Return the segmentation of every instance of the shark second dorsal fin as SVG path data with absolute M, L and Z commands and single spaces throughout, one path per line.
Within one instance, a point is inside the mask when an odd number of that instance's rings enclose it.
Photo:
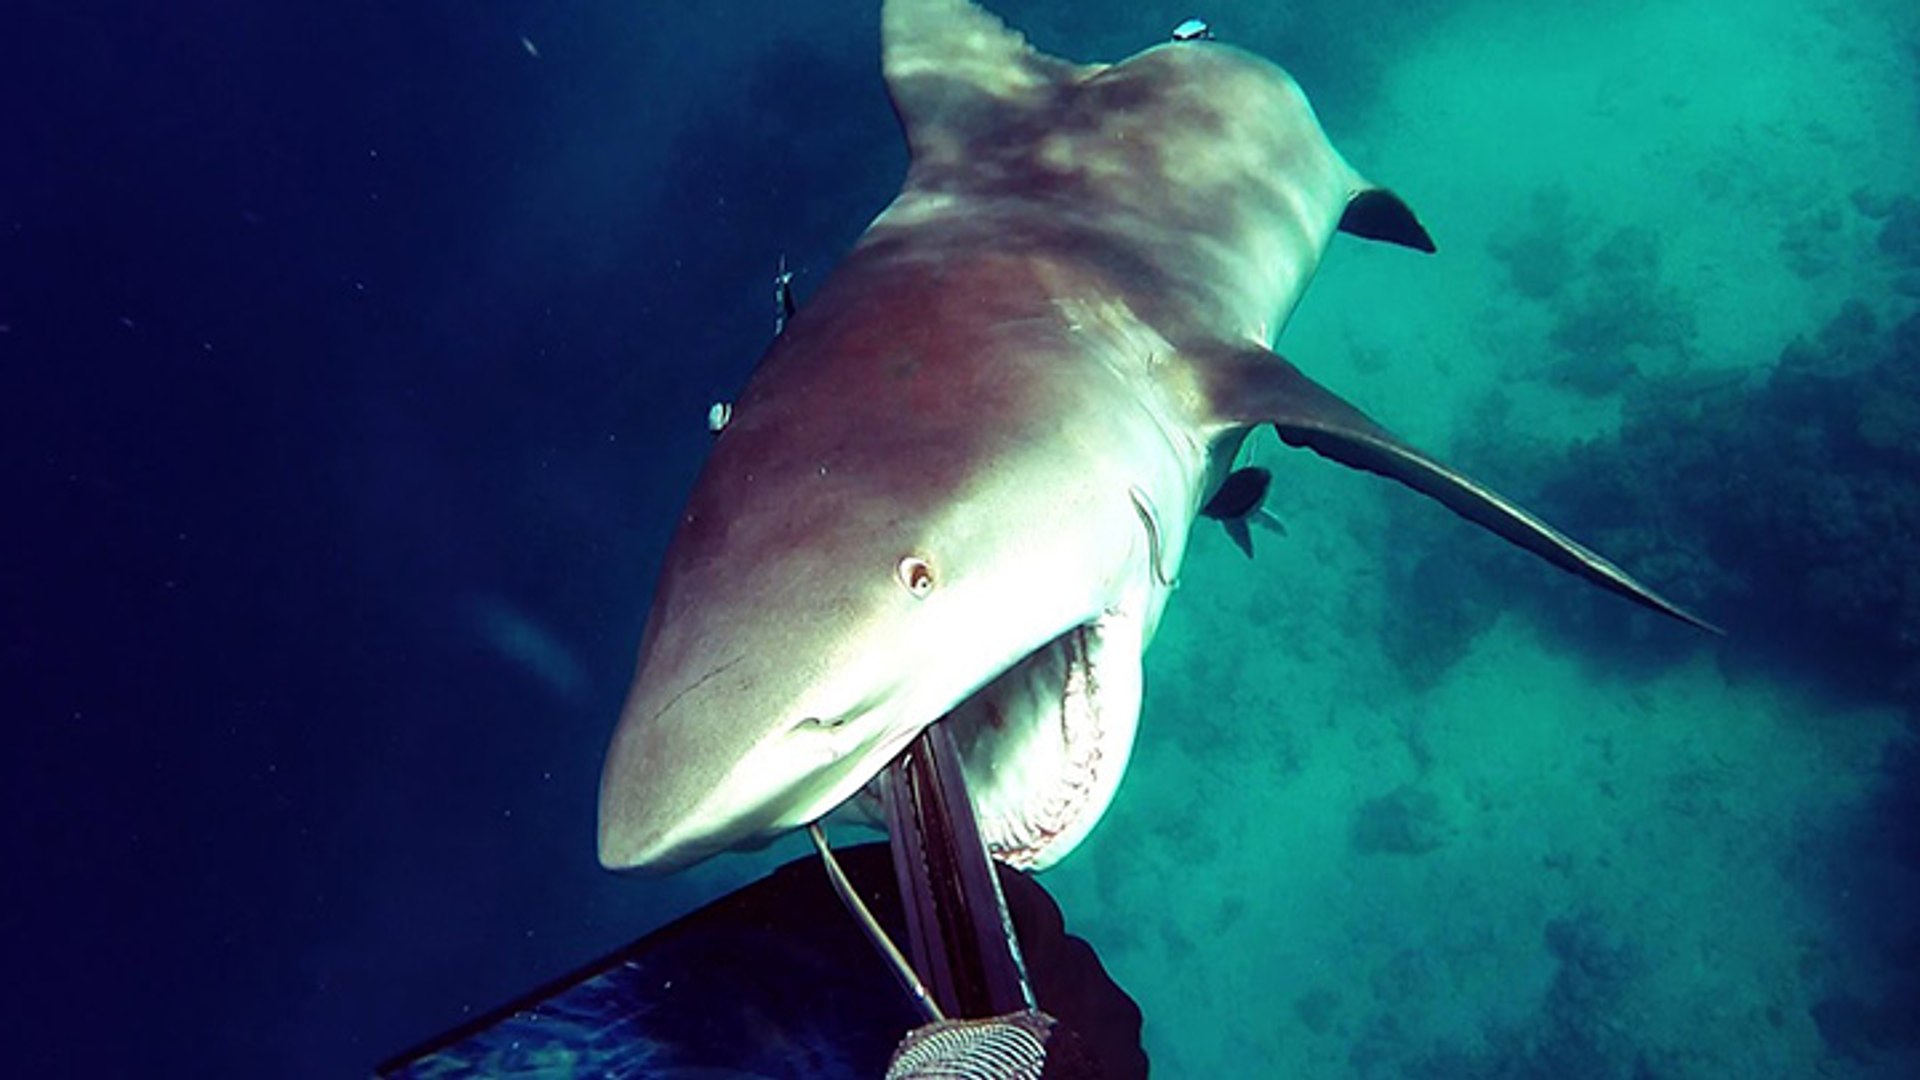
M 1436 245 L 1411 208 L 1393 192 L 1384 188 L 1370 187 L 1355 193 L 1349 200 L 1338 226 L 1341 231 L 1366 239 L 1388 242 L 1427 253 L 1436 253 Z
M 1261 346 L 1222 346 L 1216 356 L 1200 359 L 1218 424 L 1239 429 L 1271 422 L 1286 445 L 1305 448 L 1338 463 L 1393 479 L 1439 502 L 1457 514 L 1566 571 L 1657 612 L 1711 633 L 1721 630 L 1653 591 L 1601 556 L 1492 490 L 1412 447 L 1333 392 L 1313 381 L 1287 360 Z
M 971 0 L 885 0 L 882 13 L 883 69 L 888 89 L 916 162 L 964 154 L 969 131 L 981 128 L 1002 106 L 1027 104 L 1050 92 L 1055 85 L 1079 79 L 1101 67 L 1076 65 L 1036 51 L 1021 34 Z

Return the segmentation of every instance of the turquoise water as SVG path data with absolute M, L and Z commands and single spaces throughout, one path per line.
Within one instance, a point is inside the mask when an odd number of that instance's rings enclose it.
M 1729 627 L 1723 642 L 1687 634 L 1590 597 L 1399 490 L 1266 446 L 1289 536 L 1248 565 L 1219 535 L 1200 535 L 1150 663 L 1140 748 L 1115 809 L 1089 846 L 1047 881 L 1144 1006 L 1155 1064 L 1175 1076 L 1905 1076 L 1920 1068 L 1914 735 L 1920 335 L 1913 184 L 1920 161 L 1914 13 L 1897 5 L 1658 3 L 1550 6 L 1480 3 L 1389 17 L 1382 37 L 1333 46 L 1371 51 L 1367 85 L 1339 88 L 1326 126 L 1353 163 L 1413 202 L 1441 245 L 1437 259 L 1338 244 L 1280 349 L 1402 431 L 1515 492 Z M 1309 50 L 1280 15 L 1236 21 L 1223 9 L 1215 24 L 1283 61 Z

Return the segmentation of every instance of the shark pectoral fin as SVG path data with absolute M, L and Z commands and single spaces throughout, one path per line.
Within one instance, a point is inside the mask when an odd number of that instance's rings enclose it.
M 1200 510 L 1202 515 L 1220 522 L 1230 538 L 1250 560 L 1254 555 L 1248 522 L 1264 512 L 1262 504 L 1272 479 L 1270 471 L 1255 465 L 1234 470 L 1227 476 L 1218 489 Z
M 1433 254 L 1437 249 L 1430 235 L 1409 206 L 1393 192 L 1383 188 L 1367 188 L 1356 193 L 1350 198 L 1339 224 L 1339 230 L 1362 238 L 1388 242 Z
M 1404 442 L 1336 394 L 1315 382 L 1283 358 L 1261 347 L 1247 347 L 1206 366 L 1216 409 L 1234 427 L 1270 422 L 1287 445 L 1306 448 L 1332 461 L 1393 479 L 1435 500 L 1460 515 L 1562 569 L 1657 612 L 1718 635 L 1722 631 L 1632 578 L 1624 571 L 1505 498 Z

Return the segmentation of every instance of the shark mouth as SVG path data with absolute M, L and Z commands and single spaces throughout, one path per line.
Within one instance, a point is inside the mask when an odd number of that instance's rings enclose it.
M 1111 803 L 1130 756 L 1142 701 L 1142 626 L 1137 616 L 1111 611 L 1099 619 L 1066 632 L 1014 665 L 956 708 L 950 718 L 982 837 L 995 858 L 1014 867 L 1041 871 L 1059 861 L 1083 841 Z

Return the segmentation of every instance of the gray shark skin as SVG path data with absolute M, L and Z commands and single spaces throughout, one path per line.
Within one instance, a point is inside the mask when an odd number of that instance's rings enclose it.
M 912 152 L 905 186 L 766 354 L 716 441 L 670 547 L 600 789 L 599 857 L 607 868 L 670 870 L 823 817 L 858 791 L 925 726 L 951 713 L 985 838 L 1001 860 L 1044 868 L 1077 846 L 1105 810 L 1124 772 L 1140 710 L 1141 661 L 1178 574 L 1192 525 L 1255 425 L 1273 423 L 1286 442 L 1404 483 L 1571 572 L 1673 617 L 1704 625 L 1530 515 L 1402 442 L 1269 350 L 1338 229 L 1432 251 L 1426 232 L 1400 200 L 1364 180 L 1330 145 L 1298 85 L 1276 65 L 1228 45 L 1171 42 L 1112 65 L 1077 65 L 1044 55 L 971 0 L 884 0 L 884 75 Z

